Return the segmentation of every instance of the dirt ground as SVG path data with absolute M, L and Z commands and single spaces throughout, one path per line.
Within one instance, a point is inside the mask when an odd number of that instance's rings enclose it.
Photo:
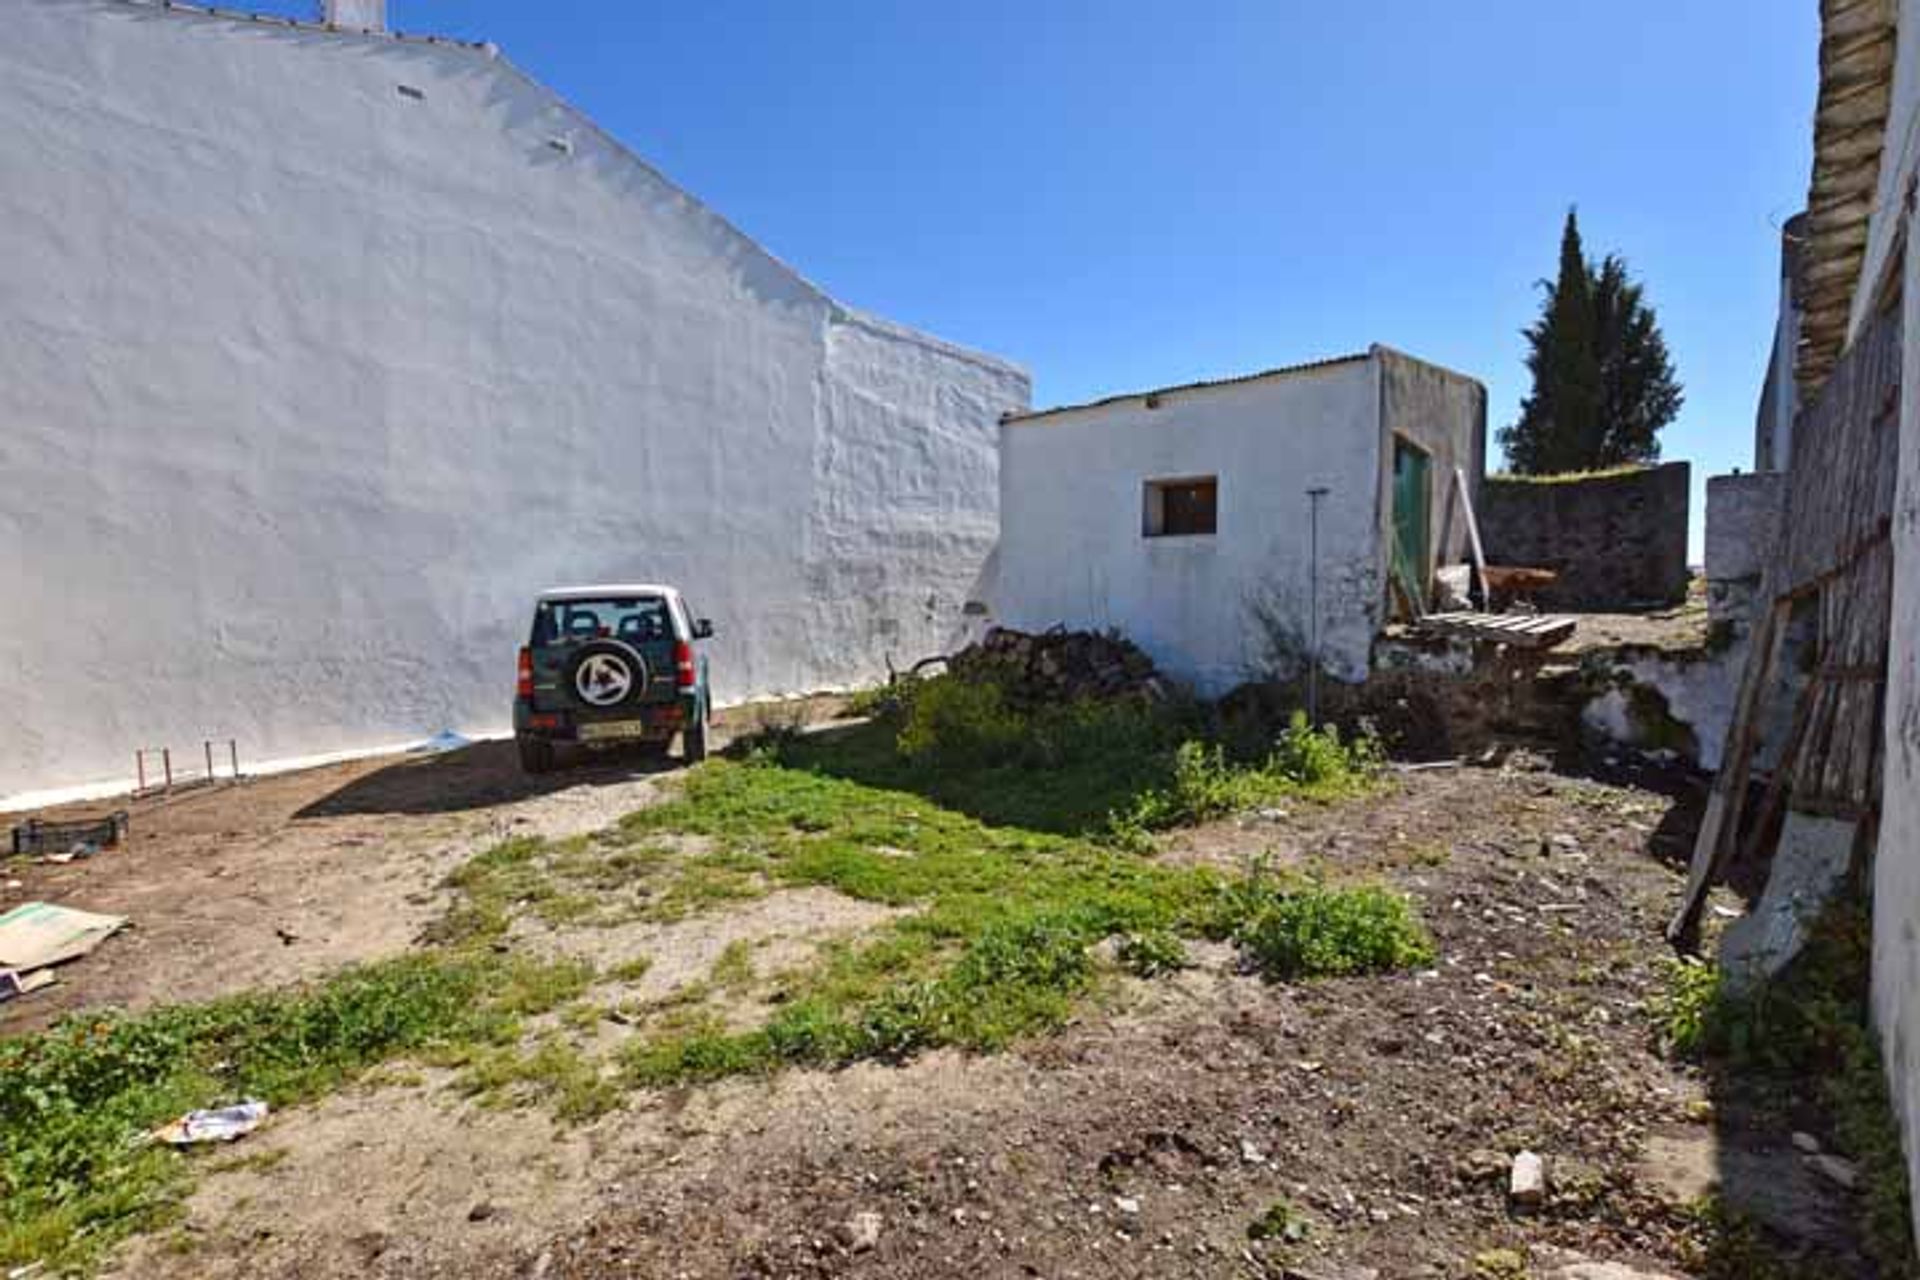
M 478 851 L 512 834 L 562 838 L 602 829 L 656 796 L 656 777 L 674 764 L 626 752 L 593 757 L 583 766 L 537 780 L 521 772 L 512 742 L 492 741 L 445 754 L 377 757 L 133 801 L 89 802 L 37 814 L 50 819 L 83 819 L 126 807 L 131 817 L 126 846 L 83 861 L 56 864 L 8 859 L 0 876 L 0 913 L 28 900 L 127 917 L 131 924 L 85 961 L 61 968 L 56 984 L 31 998 L 0 1005 L 0 1035 L 36 1030 L 70 1010 L 105 1005 L 133 1009 L 291 982 L 406 949 L 445 908 L 442 878 Z M 845 700 L 825 696 L 802 702 L 724 712 L 715 725 L 717 746 L 774 718 L 790 724 L 826 722 L 839 712 Z
M 1797 1235 L 1840 1251 L 1832 1275 L 1866 1274 L 1847 1252 L 1844 1194 L 1809 1177 L 1789 1142 L 1793 1118 L 1726 1096 L 1656 1053 L 1644 1004 L 1662 980 L 1661 927 L 1675 900 L 1700 798 L 1691 779 L 1570 777 L 1521 752 L 1497 766 L 1407 770 L 1363 800 L 1271 811 L 1182 833 L 1160 856 L 1236 865 L 1249 856 L 1383 875 L 1418 897 L 1441 957 L 1426 973 L 1278 986 L 1239 971 L 1228 948 L 1196 948 L 1196 966 L 1168 980 L 1118 979 L 1067 1029 L 996 1056 L 936 1052 L 914 1061 L 634 1094 L 625 1108 L 584 1126 L 563 1125 L 542 1108 L 483 1107 L 452 1090 L 445 1074 L 400 1064 L 330 1098 L 282 1113 L 238 1147 L 196 1156 L 205 1172 L 178 1229 L 124 1247 L 111 1273 L 121 1277 L 345 1277 L 1120 1276 L 1469 1277 L 1494 1249 L 1520 1250 L 1539 1277 L 1584 1258 L 1688 1275 L 1687 1205 L 1712 1192 Z M 135 1007 L 296 979 L 407 948 L 444 906 L 441 877 L 503 833 L 576 834 L 599 828 L 661 794 L 669 767 L 626 760 L 536 781 L 520 777 L 506 745 L 484 744 L 445 756 L 355 762 L 135 807 L 131 846 L 81 864 L 9 867 L 7 901 L 38 897 L 131 916 L 135 923 L 41 994 L 0 1009 L 0 1033 L 19 1033 L 70 1009 L 108 1003 Z M 885 910 L 812 889 L 777 893 L 678 921 L 543 941 L 614 965 L 628 950 L 657 958 L 636 991 L 655 998 L 697 978 L 738 937 L 797 951 L 873 926 Z M 1537 1211 L 1509 1207 L 1507 1158 L 1524 1147 L 1547 1156 L 1555 1190 Z M 1305 1220 L 1303 1239 L 1250 1239 L 1248 1224 L 1283 1199 Z

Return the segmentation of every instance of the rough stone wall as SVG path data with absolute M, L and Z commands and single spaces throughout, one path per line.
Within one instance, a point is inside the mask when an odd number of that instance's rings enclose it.
M 393 744 L 449 727 L 483 733 L 508 723 L 513 662 L 539 588 L 585 581 L 676 581 L 719 630 L 710 650 L 717 695 L 725 701 L 880 677 L 887 656 L 942 651 L 959 627 L 995 546 L 997 418 L 1028 403 L 1021 371 L 843 308 L 487 48 L 308 30 L 110 0 L 0 0 L 0 515 L 1 793 L 126 777 L 133 747 L 235 736 L 250 761 Z
M 1690 464 L 1676 462 L 1633 471 L 1563 481 L 1489 477 L 1482 486 L 1479 516 L 1486 555 L 1490 564 L 1552 569 L 1560 580 L 1537 600 L 1544 608 L 1602 610 L 1677 603 L 1684 599 L 1688 583 L 1687 546 Z
M 1785 494 L 1785 473 L 1761 472 L 1710 477 L 1707 482 L 1707 503 L 1705 541 L 1705 572 L 1710 620 L 1743 627 L 1751 623 L 1759 594 L 1764 566 L 1774 553 L 1780 510 Z

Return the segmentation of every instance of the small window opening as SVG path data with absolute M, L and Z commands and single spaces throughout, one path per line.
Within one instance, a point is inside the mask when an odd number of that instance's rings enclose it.
M 1143 531 L 1145 537 L 1213 535 L 1217 530 L 1217 477 L 1208 476 L 1147 481 L 1145 487 Z
M 417 101 L 424 101 L 426 96 L 423 90 L 410 85 L 400 84 L 397 88 L 398 93 L 405 98 Z

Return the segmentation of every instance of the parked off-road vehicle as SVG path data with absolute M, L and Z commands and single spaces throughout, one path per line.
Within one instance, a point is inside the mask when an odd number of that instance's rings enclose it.
M 676 588 L 654 585 L 605 585 L 549 590 L 537 599 L 529 642 L 519 650 L 514 726 L 521 764 L 530 774 L 553 770 L 564 749 L 628 743 L 664 754 L 677 734 L 687 762 L 701 761 L 707 755 L 711 707 L 706 658 L 698 643 L 713 635 L 710 621 L 693 618 Z

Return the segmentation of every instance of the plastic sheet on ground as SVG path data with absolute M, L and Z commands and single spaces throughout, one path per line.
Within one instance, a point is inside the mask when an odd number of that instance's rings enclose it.
M 215 1109 L 193 1111 L 154 1131 L 152 1137 L 157 1141 L 177 1146 L 209 1142 L 229 1142 L 247 1134 L 263 1123 L 269 1112 L 268 1103 L 257 1100 L 251 1100 L 232 1106 Z

